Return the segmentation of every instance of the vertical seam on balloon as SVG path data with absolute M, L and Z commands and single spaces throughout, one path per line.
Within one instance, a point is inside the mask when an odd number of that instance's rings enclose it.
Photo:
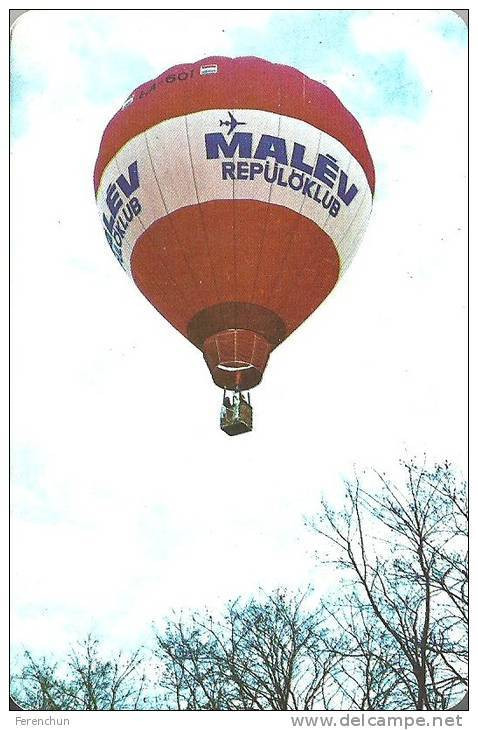
M 286 296 L 285 300 L 282 298 L 278 304 L 278 307 L 286 307 L 289 301 L 293 289 L 289 288 L 285 290 Z M 320 153 L 322 142 L 323 134 L 322 130 L 319 130 L 319 139 L 314 164 L 314 170 L 317 163 Z M 314 221 L 312 221 L 320 230 L 324 229 Z M 302 215 L 303 206 L 300 207 L 299 214 Z M 294 228 L 294 235 L 295 233 L 297 228 Z M 305 195 L 304 197 L 304 204 L 305 202 Z M 339 265 L 340 263 L 340 256 L 339 258 Z
M 312 311 L 308 311 L 304 318 L 306 318 L 312 314 L 315 310 L 325 299 L 330 293 L 337 282 L 340 274 L 340 256 L 334 241 L 324 231 L 324 235 L 330 238 L 331 243 L 337 255 L 338 265 L 337 274 L 332 286 L 322 299 L 313 307 Z M 294 290 L 293 280 L 291 278 L 291 286 L 286 289 L 286 298 L 280 301 L 277 308 L 281 307 L 286 308 L 289 302 L 290 297 Z M 307 266 L 304 265 L 303 270 L 307 269 L 313 254 L 313 249 L 310 249 L 309 256 L 307 260 Z M 327 266 L 330 259 L 325 257 L 322 261 L 324 265 L 321 268 L 320 274 Z M 303 320 L 303 314 L 301 317 L 299 324 L 293 327 L 294 330 Z M 321 276 L 320 283 L 325 279 Z M 319 230 L 323 230 L 318 226 Z
M 250 363 L 253 364 L 254 362 L 254 358 L 256 346 L 256 343 L 258 340 L 256 333 L 254 333 L 253 344 L 250 359 Z
M 331 216 L 329 214 L 326 220 L 323 230 L 334 240 L 336 230 L 338 226 L 339 220 L 339 212 L 335 219 L 335 225 L 332 230 L 327 230 L 326 227 L 331 220 Z M 348 176 L 353 159 L 351 155 L 349 155 L 348 163 L 345 172 Z
M 322 231 L 331 238 L 333 244 L 337 251 L 339 262 L 339 270 L 338 274 L 337 279 L 340 274 L 340 255 L 338 251 L 337 247 L 330 233 L 325 229 L 328 219 L 324 222 L 324 226 L 320 225 L 313 221 L 318 227 Z M 282 307 L 285 308 L 288 304 L 292 290 L 291 288 L 285 290 L 285 298 L 283 297 L 278 303 L 278 307 Z M 314 164 L 314 170 L 317 163 L 320 154 L 320 150 L 322 143 L 323 134 L 322 130 L 319 130 L 319 140 L 316 154 Z M 302 210 L 303 206 L 301 206 L 299 213 L 300 215 Z M 312 251 L 309 257 L 308 261 L 309 263 Z M 350 164 L 351 157 L 349 157 L 349 166 Z M 304 203 L 305 201 L 305 195 L 304 197 Z M 305 265 L 303 268 L 306 269 Z M 284 262 L 285 265 L 285 259 Z
M 251 293 L 251 297 L 254 301 L 254 298 L 258 275 L 262 257 L 262 252 L 266 234 L 269 223 L 271 211 L 271 201 L 273 185 L 273 181 L 270 184 L 266 209 L 265 221 L 264 224 L 261 241 L 258 250 L 256 268 Z M 277 136 L 279 136 L 282 116 L 278 114 L 279 119 Z M 263 301 L 266 299 L 265 295 Z
M 185 115 L 184 117 L 189 156 L 191 167 L 192 178 L 196 195 L 197 203 L 199 209 L 199 213 L 204 234 L 204 242 L 213 282 L 216 295 L 216 301 L 220 301 L 217 283 L 214 269 L 209 249 L 209 240 L 206 227 L 204 221 L 203 211 L 200 203 L 197 185 L 195 175 L 191 149 L 188 125 L 188 115 Z M 225 322 L 223 318 L 224 328 L 226 327 Z
M 132 245 L 129 254 L 127 265 L 129 273 L 132 277 L 131 266 L 131 258 L 133 250 L 137 240 L 138 240 L 139 236 L 138 236 Z M 114 162 L 120 176 L 122 173 L 119 164 L 118 159 L 118 155 L 115 155 Z M 142 222 L 139 212 L 136 217 L 139 221 L 143 229 L 144 233 L 146 230 L 145 224 Z
M 235 187 L 235 180 L 233 176 L 232 185 L 232 213 L 233 235 L 233 263 L 234 285 L 233 308 L 233 318 L 234 328 L 237 328 L 237 274 L 236 229 L 236 218 Z M 236 109 L 232 110 L 237 113 Z
M 300 219 L 305 202 L 305 196 L 302 196 L 302 200 L 298 211 L 293 211 L 298 216 L 288 235 L 288 243 L 287 241 L 285 252 L 280 263 L 278 273 L 271 288 L 271 296 L 272 298 L 272 293 L 278 289 L 278 284 L 285 277 L 285 265 L 290 253 L 292 239 L 296 234 L 300 221 Z M 315 160 L 316 165 L 319 156 L 322 139 L 322 131 L 318 129 L 319 133 L 319 138 Z M 291 292 L 288 290 L 286 302 L 288 301 Z M 278 305 L 284 305 L 283 301 L 279 300 Z M 270 304 L 270 297 L 267 302 Z
M 166 218 L 172 231 L 183 257 L 192 279 L 196 285 L 198 292 L 201 292 L 200 286 L 198 285 L 198 281 L 191 266 L 185 250 L 181 243 L 181 239 L 179 237 L 170 212 L 167 207 L 165 198 L 161 189 L 154 165 L 147 135 L 148 130 L 143 133 L 150 162 L 153 173 L 164 208 L 166 212 Z
M 366 198 L 366 188 L 364 188 L 362 199 L 355 212 L 352 218 L 344 232 L 339 241 L 335 244 L 337 248 L 339 254 L 340 268 L 339 276 L 341 275 L 343 267 L 342 262 L 342 257 L 340 247 L 343 241 L 347 235 L 350 229 L 355 222 L 357 217 L 360 212 L 364 202 Z M 344 264 L 345 262 L 345 255 L 344 258 Z
M 336 243 L 336 247 L 338 252 L 340 265 L 339 272 L 339 278 L 341 274 L 343 266 L 342 265 L 342 256 L 340 248 L 342 242 L 347 234 L 354 223 L 364 201 L 366 189 L 364 187 L 364 191 L 362 195 L 362 199 L 356 210 L 345 231 L 341 237 L 339 242 Z M 351 163 L 353 158 L 351 155 L 349 159 L 349 164 L 347 168 L 347 175 L 349 171 Z
M 358 218 L 363 217 L 362 221 L 358 220 L 360 224 L 352 240 L 354 245 L 354 252 L 357 248 L 357 240 L 359 243 L 362 237 L 363 237 L 368 219 L 370 215 L 370 209 L 367 213 L 366 207 L 364 210 L 364 204 L 366 201 L 365 194 L 357 210 L 353 220 L 354 224 Z M 344 256 L 344 271 L 346 267 L 347 269 L 352 257 L 350 254 L 345 260 Z M 346 250 L 351 251 L 351 246 Z
M 168 267 L 165 262 L 163 257 L 160 253 L 160 256 L 163 262 L 164 268 L 170 280 L 182 298 L 184 303 L 186 303 L 186 297 L 182 290 L 179 286 L 175 279 L 171 274 Z M 131 258 L 135 247 L 137 242 L 140 237 L 138 236 L 135 241 L 131 248 L 128 264 L 129 270 L 132 277 L 131 264 Z M 139 213 L 136 217 L 138 218 L 143 229 L 143 233 L 147 233 L 149 226 L 147 229 L 140 216 Z M 121 171 L 118 160 L 118 156 L 115 156 L 114 160 L 119 173 L 121 174 Z M 186 321 L 187 318 L 183 309 L 182 316 Z

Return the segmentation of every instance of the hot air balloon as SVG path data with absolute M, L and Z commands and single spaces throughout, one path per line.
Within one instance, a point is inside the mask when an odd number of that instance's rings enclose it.
M 252 430 L 252 410 L 247 392 L 260 383 L 270 355 L 327 297 L 354 255 L 370 216 L 374 186 L 374 168 L 361 127 L 330 89 L 293 68 L 252 57 L 235 58 L 213 57 L 173 67 L 133 91 L 104 130 L 94 173 L 95 192 L 104 233 L 113 254 L 151 304 L 203 354 L 215 384 L 224 391 L 220 425 L 230 435 Z

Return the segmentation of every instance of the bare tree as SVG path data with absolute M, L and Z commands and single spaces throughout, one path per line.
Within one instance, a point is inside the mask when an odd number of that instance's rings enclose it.
M 335 659 L 332 647 L 324 642 L 323 617 L 315 610 L 306 610 L 303 606 L 309 592 L 291 595 L 279 590 L 261 600 L 253 599 L 246 603 L 235 601 L 230 603 L 224 616 L 216 620 L 211 615 L 195 613 L 190 617 L 170 621 L 164 633 L 157 633 L 155 654 L 160 661 L 159 683 L 164 693 L 161 701 L 169 707 L 177 709 L 254 710 L 302 710 L 322 706 L 332 680 L 332 670 Z
M 397 674 L 400 670 L 402 658 L 396 647 L 391 643 L 386 631 L 372 620 L 366 607 L 357 603 L 353 595 L 347 595 L 343 598 L 322 602 L 322 611 L 329 615 L 329 632 L 325 640 L 327 644 L 332 636 L 330 648 L 335 658 L 332 674 L 333 681 L 329 695 L 323 705 L 323 709 L 378 710 L 396 707 L 397 695 Z
M 156 629 L 151 663 L 139 651 L 105 660 L 97 640 L 90 636 L 72 650 L 64 662 L 52 663 L 26 653 L 23 668 L 13 680 L 13 696 L 20 706 L 30 709 L 95 710 L 132 709 L 225 710 L 310 710 L 314 709 L 405 710 L 438 710 L 452 707 L 465 694 L 467 682 L 468 601 L 467 486 L 446 462 L 429 469 L 414 462 L 402 463 L 402 478 L 395 482 L 375 471 L 346 482 L 345 507 L 337 510 L 324 500 L 320 515 L 306 523 L 322 541 L 317 556 L 320 565 L 332 564 L 342 570 L 332 594 L 313 604 L 310 590 L 295 593 L 280 590 L 251 599 L 231 601 L 218 617 L 204 611 L 172 616 L 161 630 Z
M 457 478 L 449 464 L 437 465 L 431 470 L 412 462 L 402 464 L 404 478 L 399 485 L 374 471 L 379 488 L 364 487 L 364 477 L 346 483 L 346 506 L 339 512 L 323 501 L 321 514 L 307 524 L 333 547 L 332 562 L 345 571 L 343 584 L 348 590 L 345 600 L 329 601 L 328 612 L 344 636 L 343 662 L 335 678 L 343 693 L 348 693 L 351 706 L 361 704 L 364 709 L 390 709 L 445 709 L 465 693 L 467 680 L 467 485 Z M 362 689 L 356 686 L 358 675 Z
M 29 652 L 25 652 L 25 662 L 20 672 L 13 680 L 13 696 L 24 709 L 52 710 L 107 710 L 140 709 L 145 697 L 144 693 L 146 680 L 145 674 L 141 671 L 143 662 L 139 650 L 126 657 L 119 652 L 113 660 L 105 660 L 100 657 L 98 640 L 89 635 L 86 639 L 71 650 L 65 662 L 50 664 L 46 658 L 36 659 Z

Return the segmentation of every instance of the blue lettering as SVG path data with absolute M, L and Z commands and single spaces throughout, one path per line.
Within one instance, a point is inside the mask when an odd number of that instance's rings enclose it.
M 235 163 L 233 162 L 223 162 L 222 165 L 222 179 L 224 180 L 229 178 L 233 180 L 235 179 L 235 175 L 234 173 L 235 167 Z
M 358 191 L 357 187 L 353 184 L 347 189 L 348 177 L 346 173 L 341 170 L 340 173 L 338 187 L 338 197 L 348 206 L 354 198 Z
M 303 187 L 302 192 L 303 195 L 312 198 L 312 192 L 313 186 L 317 185 L 316 181 L 309 178 L 306 178 L 306 180 Z
M 103 222 L 105 227 L 109 232 L 111 235 L 113 230 L 115 218 L 112 216 L 108 217 L 110 218 L 108 219 L 105 214 L 103 214 Z
M 264 167 L 261 163 L 255 162 L 251 162 L 250 167 L 250 174 L 249 176 L 251 180 L 254 180 L 255 175 L 258 174 L 262 173 L 264 169 Z
M 239 161 L 237 164 L 237 179 L 240 180 L 247 180 L 249 176 L 249 167 L 248 162 L 243 161 Z
M 325 183 L 328 187 L 332 188 L 336 179 L 339 168 L 334 159 L 329 156 L 325 156 L 320 154 L 314 171 L 314 177 L 315 177 Z
M 252 151 L 252 133 L 244 132 L 235 132 L 230 142 L 227 141 L 222 133 L 207 133 L 205 136 L 206 154 L 208 159 L 219 159 L 219 149 L 221 149 L 224 157 L 233 157 L 237 149 L 239 150 L 239 156 L 244 158 L 251 157 Z
M 287 165 L 288 163 L 286 144 L 284 139 L 268 135 L 262 135 L 254 155 L 256 159 L 265 159 L 272 156 L 279 164 Z
M 280 168 L 279 169 L 279 174 L 277 179 L 277 183 L 278 185 L 283 187 L 287 187 L 288 184 L 287 181 L 284 181 L 284 168 L 282 167 Z
M 340 209 L 340 204 L 336 198 L 334 198 L 334 200 L 330 208 L 329 213 L 332 217 L 336 217 Z
M 114 183 L 113 183 L 108 186 L 106 196 L 106 202 L 111 213 L 114 219 L 121 207 L 123 202 L 118 192 Z
M 272 175 L 270 175 L 270 164 L 268 161 L 265 165 L 264 172 L 264 176 L 265 180 L 269 183 L 274 183 L 277 177 L 278 171 L 278 167 L 277 163 L 275 163 L 272 171 Z
M 116 222 L 114 229 L 115 240 L 118 240 L 116 237 L 116 233 L 120 238 L 118 239 L 122 240 L 125 234 L 125 230 L 121 227 L 122 220 L 121 222 L 121 219 Z
M 126 207 L 127 208 L 123 208 L 123 212 L 127 221 L 130 222 L 132 221 L 133 217 L 133 213 L 131 209 L 130 203 L 128 203 Z
M 293 151 L 291 161 L 291 166 L 304 172 L 308 174 L 312 174 L 313 170 L 312 166 L 304 162 L 304 158 L 305 148 L 302 144 L 294 143 Z
M 129 165 L 128 170 L 128 174 L 129 180 L 123 175 L 117 178 L 117 183 L 123 193 L 126 197 L 130 197 L 139 187 L 139 181 L 137 161 L 135 161 Z
M 139 215 L 141 211 L 141 205 L 136 197 L 132 197 L 130 201 L 131 208 L 135 216 Z

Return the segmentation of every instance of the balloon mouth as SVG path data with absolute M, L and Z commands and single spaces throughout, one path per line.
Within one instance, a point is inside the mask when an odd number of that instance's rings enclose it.
M 260 383 L 272 348 L 271 344 L 262 336 L 252 331 L 239 329 L 223 330 L 207 338 L 204 343 L 203 348 L 204 357 L 216 385 L 224 389 L 240 391 L 251 389 Z
M 230 372 L 235 372 L 247 370 L 252 369 L 254 366 L 251 364 L 239 364 L 233 363 L 235 364 L 220 364 L 217 366 L 220 370 L 224 370 Z

